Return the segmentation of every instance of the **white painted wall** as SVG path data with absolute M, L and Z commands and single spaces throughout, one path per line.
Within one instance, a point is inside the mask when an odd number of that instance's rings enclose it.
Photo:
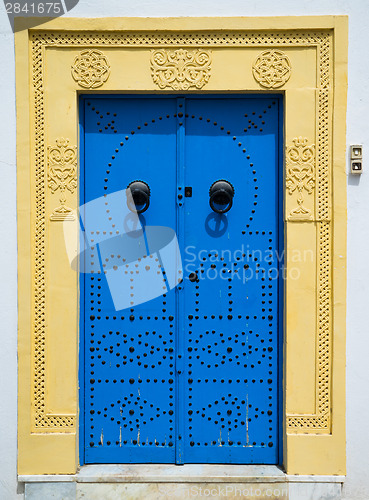
M 369 500 L 368 478 L 369 474 L 369 268 L 366 259 L 369 254 L 369 130 L 369 66 L 368 62 L 369 30 L 369 4 L 368 0 L 265 0 L 138 0 L 81 0 L 69 15 L 77 17 L 130 16 L 262 16 L 348 14 L 350 21 L 349 46 L 349 78 L 347 132 L 347 144 L 364 144 L 364 173 L 360 179 L 348 177 L 348 298 L 347 321 L 347 480 L 344 491 L 347 500 Z M 0 185 L 0 237 L 3 262 L 0 285 L 0 500 L 23 499 L 20 489 L 17 495 L 16 470 L 16 413 L 17 373 L 16 369 L 17 307 L 16 287 L 17 283 L 16 222 L 15 103 L 14 54 L 13 35 L 9 26 L 2 1 L 0 7 L 0 46 L 1 62 L 0 81 L 1 111 L 0 134 L 0 164 L 2 181 Z

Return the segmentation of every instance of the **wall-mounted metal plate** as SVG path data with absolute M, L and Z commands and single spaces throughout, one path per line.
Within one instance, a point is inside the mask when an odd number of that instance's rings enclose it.
M 363 170 L 362 153 L 362 145 L 351 145 L 350 148 L 350 158 L 351 170 L 351 174 L 361 174 Z

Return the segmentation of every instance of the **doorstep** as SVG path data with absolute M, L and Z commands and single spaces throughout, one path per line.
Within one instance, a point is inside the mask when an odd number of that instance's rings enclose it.
M 181 466 L 158 464 L 143 465 L 139 464 L 130 465 L 87 465 L 82 467 L 76 475 L 19 475 L 18 480 L 25 483 L 25 500 L 107 500 L 154 500 L 203 498 L 222 499 L 244 498 L 250 500 L 256 500 L 261 498 L 295 500 L 341 500 L 341 491 L 345 476 L 310 476 L 288 475 L 276 466 L 258 465 L 202 465 L 188 464 Z

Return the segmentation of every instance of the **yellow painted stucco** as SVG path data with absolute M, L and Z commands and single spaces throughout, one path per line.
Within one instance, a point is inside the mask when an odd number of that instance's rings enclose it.
M 48 186 L 47 148 L 61 138 L 69 139 L 69 145 L 78 147 L 78 93 L 149 93 L 174 92 L 169 87 L 161 91 L 153 80 L 150 68 L 150 55 L 153 48 L 204 47 L 212 51 L 211 79 L 199 92 L 206 93 L 282 92 L 285 97 L 284 138 L 286 149 L 285 229 L 287 260 L 285 289 L 284 372 L 284 456 L 283 465 L 289 474 L 345 474 L 345 376 L 346 230 L 345 126 L 346 114 L 347 60 L 347 18 L 343 16 L 231 18 L 163 18 L 55 19 L 35 28 L 16 32 L 18 223 L 19 329 L 19 377 L 18 474 L 74 474 L 78 465 L 78 274 L 70 268 L 65 250 L 62 223 L 50 220 L 50 215 L 59 204 L 59 192 L 53 193 Z M 315 183 L 310 192 L 304 189 L 304 208 L 310 215 L 305 220 L 293 215 L 297 205 L 297 194 L 287 192 L 289 149 L 299 137 L 314 152 L 313 165 Z M 76 56 L 85 48 L 95 48 L 107 56 L 110 66 L 109 79 L 97 88 L 86 91 L 72 78 L 71 67 Z M 284 52 L 291 63 L 291 76 L 284 85 L 276 89 L 265 88 L 253 77 L 252 65 L 261 52 L 276 49 Z M 78 187 L 72 192 L 66 191 L 66 205 L 73 209 L 78 207 Z

